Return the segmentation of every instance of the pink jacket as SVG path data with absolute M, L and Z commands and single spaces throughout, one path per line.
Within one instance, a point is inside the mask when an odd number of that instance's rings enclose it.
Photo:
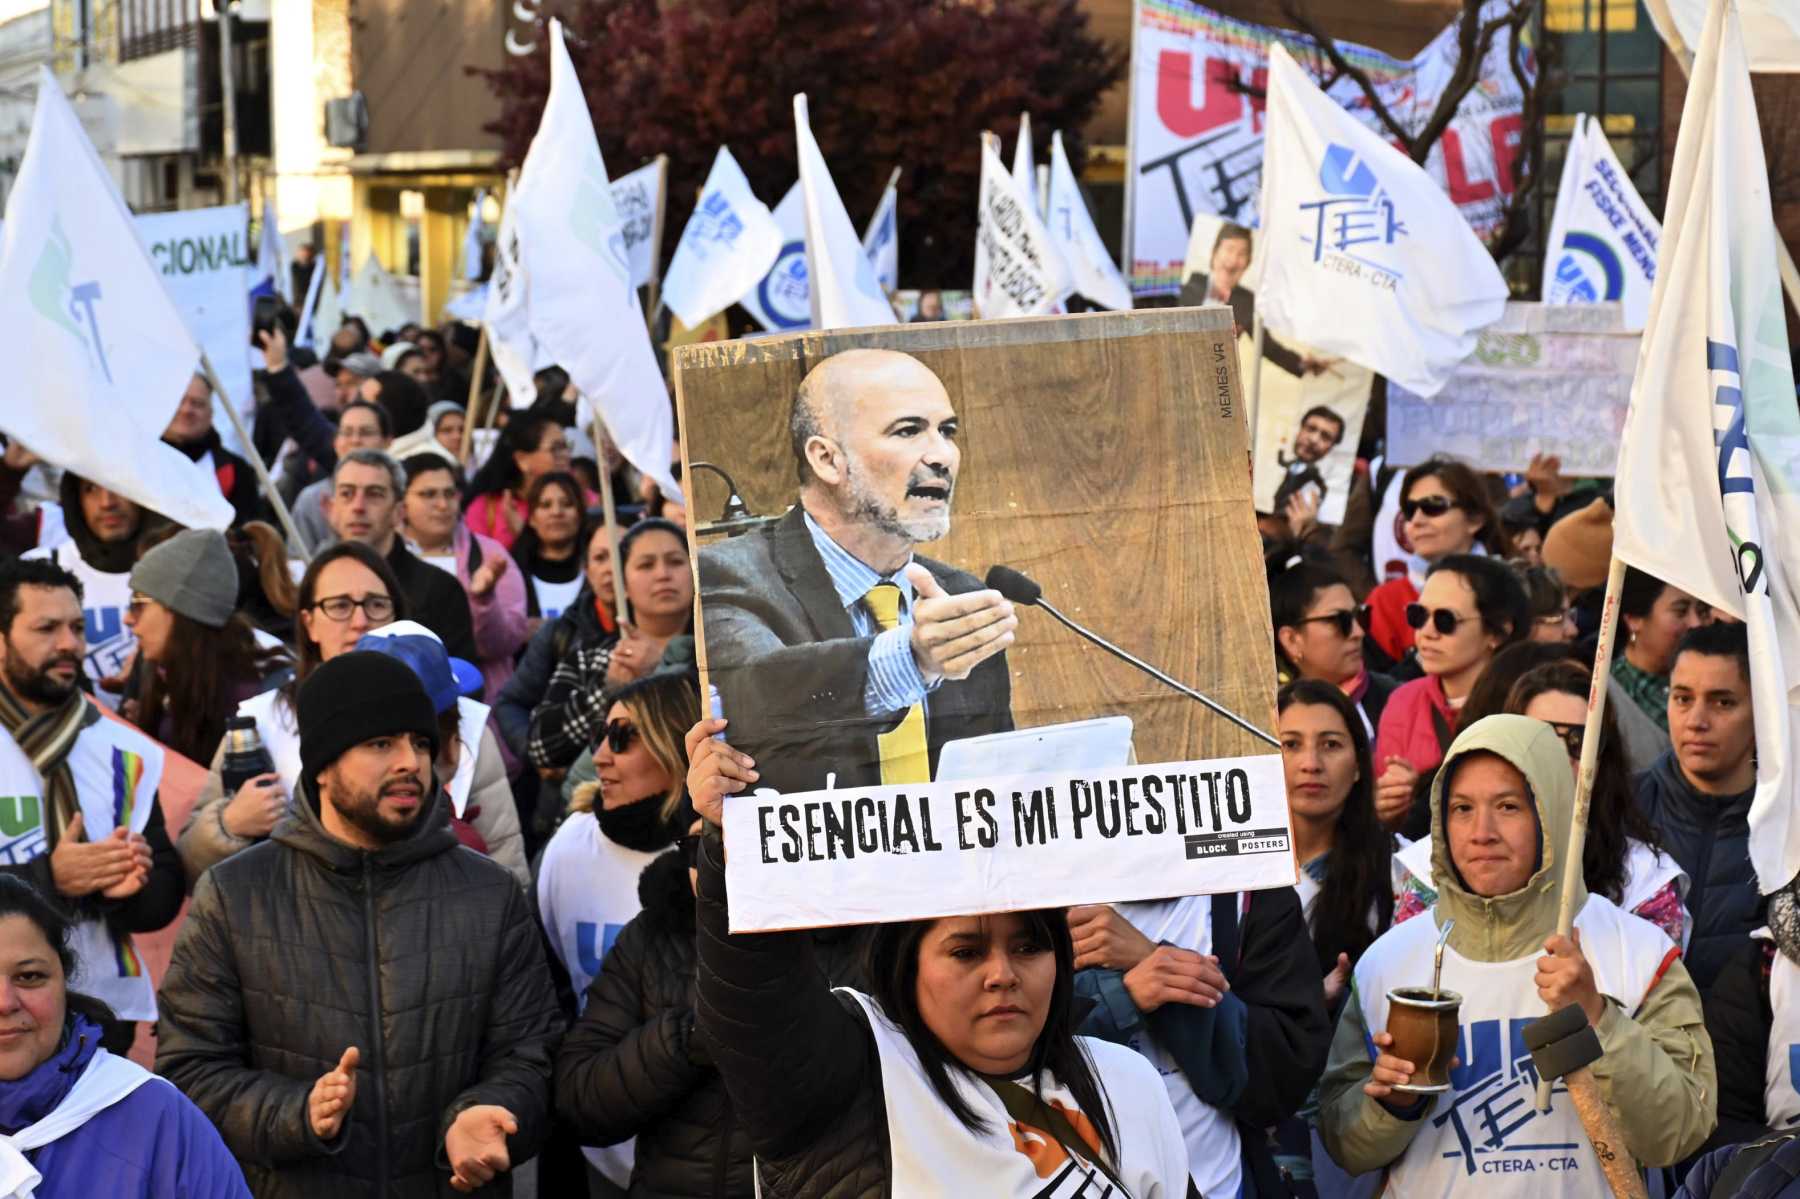
M 456 576 L 467 594 L 470 585 L 472 545 L 479 546 L 481 564 L 497 558 L 505 559 L 508 565 L 487 597 L 469 596 L 474 638 L 484 679 L 483 701 L 492 703 L 514 671 L 514 656 L 527 640 L 526 580 L 506 549 L 495 539 L 471 531 L 461 523 L 454 529 L 452 546 L 456 563 Z
M 1408 762 L 1421 775 L 1435 769 L 1442 761 L 1445 742 L 1440 742 L 1434 712 L 1441 716 L 1444 728 L 1454 735 L 1459 714 L 1451 708 L 1439 680 L 1431 675 L 1403 684 L 1393 692 L 1383 710 L 1375 745 L 1374 768 L 1379 776 L 1390 757 L 1397 756 Z

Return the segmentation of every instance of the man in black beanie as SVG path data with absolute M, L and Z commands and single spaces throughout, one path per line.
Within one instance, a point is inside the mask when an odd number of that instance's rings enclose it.
M 293 807 L 267 841 L 214 866 L 200 879 L 161 991 L 157 1068 L 213 1119 L 259 1197 L 440 1196 L 445 1188 L 509 1196 L 511 1167 L 538 1152 L 549 1126 L 549 1084 L 561 1022 L 529 903 L 508 871 L 459 844 L 449 825 L 449 801 L 431 773 L 440 726 L 423 684 L 403 662 L 382 654 L 352 651 L 319 666 L 300 688 L 297 705 L 303 768 Z

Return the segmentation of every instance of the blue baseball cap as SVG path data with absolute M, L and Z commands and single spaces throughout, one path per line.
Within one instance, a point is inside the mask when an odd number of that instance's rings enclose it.
M 441 715 L 452 708 L 461 696 L 480 693 L 485 680 L 479 669 L 465 660 L 449 655 L 440 638 L 428 628 L 414 621 L 396 621 L 364 634 L 355 645 L 356 650 L 378 653 L 401 660 L 419 677 L 437 713 Z

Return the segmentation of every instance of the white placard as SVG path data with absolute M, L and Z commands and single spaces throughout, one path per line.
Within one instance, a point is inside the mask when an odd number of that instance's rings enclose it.
M 136 217 L 136 228 L 170 296 L 205 353 L 248 429 L 254 421 L 255 399 L 251 385 L 249 291 L 254 260 L 249 250 L 247 206 L 241 204 Z M 221 409 L 215 412 L 215 428 L 228 448 L 243 456 L 252 452 L 239 443 L 232 425 Z
M 1296 880 L 1281 755 L 1273 753 L 1229 759 L 1151 764 L 1076 773 L 1052 773 L 780 795 L 764 792 L 727 799 L 724 831 L 733 933 L 904 920 L 1291 886 Z

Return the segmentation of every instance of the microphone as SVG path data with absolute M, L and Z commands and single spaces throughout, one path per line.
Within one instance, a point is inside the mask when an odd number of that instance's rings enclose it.
M 1268 744 L 1279 747 L 1280 743 L 1277 739 L 1198 691 L 1182 683 L 1069 618 L 1044 599 L 1041 585 L 1019 571 L 1003 565 L 994 565 L 987 574 L 984 584 L 1015 604 L 1039 607 L 1073 632 L 1197 702 Z

